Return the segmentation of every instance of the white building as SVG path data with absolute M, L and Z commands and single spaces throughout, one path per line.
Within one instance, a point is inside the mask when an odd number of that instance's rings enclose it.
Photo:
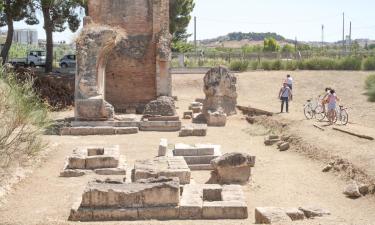
M 23 44 L 37 45 L 38 43 L 38 34 L 37 30 L 29 29 L 18 29 L 14 31 L 13 40 L 13 42 Z

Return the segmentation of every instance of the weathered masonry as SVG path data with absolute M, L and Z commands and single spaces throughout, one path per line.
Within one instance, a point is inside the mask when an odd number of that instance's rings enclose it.
M 90 120 L 95 121 L 112 119 L 115 112 L 126 113 L 142 112 L 145 105 L 160 96 L 171 96 L 171 77 L 169 72 L 171 36 L 169 32 L 169 0 L 91 0 L 88 5 L 89 16 L 85 18 L 84 28 L 77 42 L 77 65 L 75 103 L 75 116 L 77 120 Z

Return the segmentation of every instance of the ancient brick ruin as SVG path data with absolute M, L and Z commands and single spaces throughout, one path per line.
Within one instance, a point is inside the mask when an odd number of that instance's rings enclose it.
M 110 0 L 90 0 L 88 6 L 90 16 L 85 18 L 85 24 L 82 32 L 77 42 L 77 65 L 75 104 L 75 117 L 79 120 L 91 120 L 95 121 L 113 119 L 115 112 L 128 113 L 142 113 L 145 105 L 160 96 L 171 96 L 171 77 L 169 71 L 170 49 L 171 36 L 169 32 L 169 0 L 153 0 L 124 0 L 120 1 Z

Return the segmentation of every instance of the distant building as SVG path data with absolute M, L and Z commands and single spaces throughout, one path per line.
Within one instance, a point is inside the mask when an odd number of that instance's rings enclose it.
M 20 30 L 15 30 L 13 36 L 13 42 L 22 44 L 37 45 L 38 43 L 38 34 L 37 30 L 27 29 L 18 29 Z

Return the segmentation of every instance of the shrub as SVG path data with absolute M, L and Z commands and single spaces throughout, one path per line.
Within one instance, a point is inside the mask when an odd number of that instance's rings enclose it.
M 338 62 L 337 69 L 340 70 L 361 70 L 362 62 L 363 61 L 359 58 L 353 57 L 347 57 L 340 59 Z
M 285 70 L 292 70 L 290 71 L 296 70 L 298 65 L 297 66 L 297 62 L 292 60 L 289 60 L 285 62 Z
M 300 65 L 299 69 L 314 70 L 331 70 L 335 69 L 336 65 L 336 63 L 334 59 L 326 58 L 310 58 L 312 59 L 303 60 Z
M 375 70 L 375 57 L 370 57 L 365 59 L 364 58 L 363 65 L 363 70 L 371 71 L 369 70 Z
M 252 62 L 251 63 L 251 68 L 252 70 L 256 70 L 260 67 L 258 61 L 254 61 Z
M 271 69 L 274 70 L 281 70 L 283 67 L 281 60 L 274 60 L 271 64 Z
M 261 68 L 264 70 L 271 70 L 271 65 L 270 61 L 264 60 L 266 61 L 262 61 L 261 64 Z
M 232 61 L 229 66 L 230 70 L 234 71 L 243 72 L 247 70 L 249 66 L 249 62 L 247 61 Z
M 15 74 L 6 71 L 2 68 L 0 68 L 0 145 L 0 167 L 7 167 L 10 163 L 18 161 L 19 162 L 34 155 L 45 147 L 40 136 L 49 123 L 47 106 L 38 98 L 33 89 L 33 81 L 30 79 L 17 80 Z
M 372 102 L 375 102 L 375 74 L 371 74 L 373 75 L 369 75 L 365 81 L 366 95 L 368 95 L 368 100 Z

